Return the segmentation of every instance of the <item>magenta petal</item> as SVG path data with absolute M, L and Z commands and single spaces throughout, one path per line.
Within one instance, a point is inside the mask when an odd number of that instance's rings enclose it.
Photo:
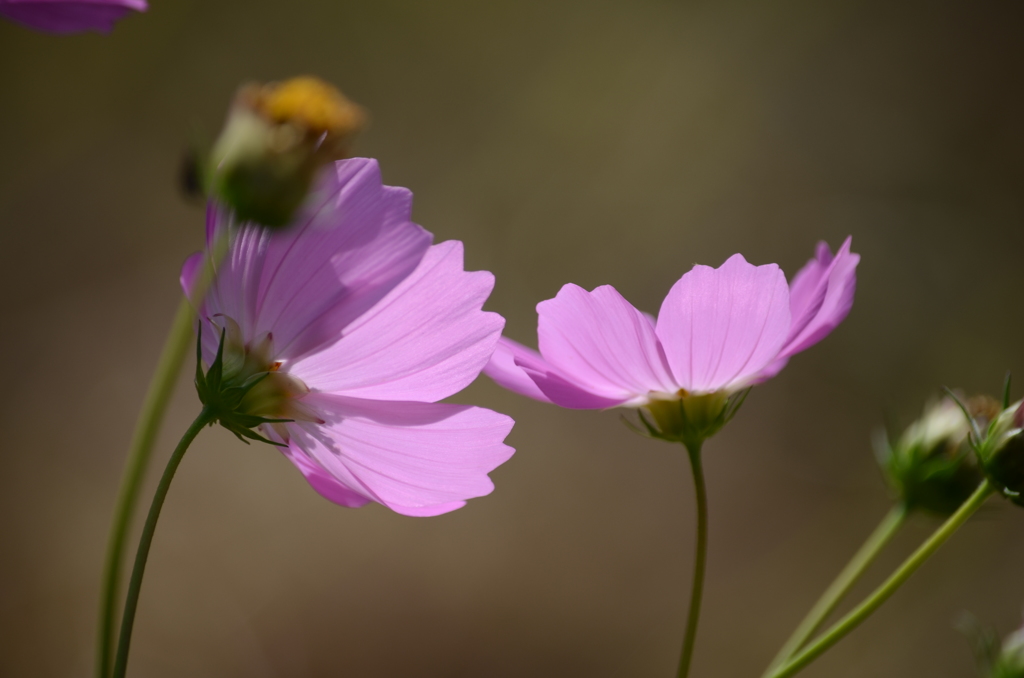
M 112 30 L 116 21 L 133 11 L 146 11 L 147 5 L 144 0 L 0 0 L 0 14 L 37 30 L 59 34 L 75 33 L 92 30 L 103 32 L 108 32 Z
M 256 337 L 273 332 L 276 354 L 282 359 L 294 359 L 336 341 L 342 329 L 377 303 L 416 268 L 430 244 L 431 235 L 409 220 L 412 195 L 405 189 L 381 186 L 377 162 L 365 159 L 353 159 L 337 163 L 335 172 L 328 172 L 293 227 L 277 232 L 249 225 L 238 230 L 209 295 L 203 312 L 208 318 L 220 312 L 236 321 L 245 337 Z M 212 209 L 212 218 L 225 218 L 223 213 Z
M 653 327 L 648 319 L 630 304 L 612 286 L 600 286 L 591 293 L 573 284 L 566 284 L 555 298 L 538 304 L 538 338 L 541 356 L 572 383 L 601 398 L 619 402 L 645 399 L 650 392 L 674 392 L 678 389 L 673 380 Z
M 856 284 L 856 268 L 861 256 L 850 251 L 852 238 L 848 237 L 833 257 L 827 244 L 823 242 L 818 244 L 815 257 L 794 277 L 791 292 L 791 306 L 795 318 L 800 314 L 809 316 L 798 331 L 791 332 L 790 336 L 780 353 L 780 357 L 789 357 L 813 345 L 829 334 L 848 314 L 852 307 Z M 822 299 L 815 309 L 813 302 L 816 298 Z
M 206 255 L 202 252 L 198 252 L 189 256 L 183 264 L 179 279 L 183 291 L 186 297 L 192 300 L 194 290 L 199 278 Z
M 656 330 L 672 370 L 681 387 L 693 392 L 703 393 L 740 388 L 752 382 L 760 371 L 777 356 L 787 337 L 790 326 L 789 292 L 784 275 L 776 265 L 753 266 L 737 253 L 717 269 L 697 265 L 675 284 L 664 301 L 660 311 Z
M 490 358 L 505 321 L 501 316 L 481 310 L 493 286 L 493 276 L 488 272 L 467 272 L 463 270 L 463 250 L 461 242 L 449 241 L 430 248 L 417 269 L 370 311 L 346 328 L 339 342 L 293 364 L 288 370 L 314 390 L 340 393 L 348 396 L 378 400 L 405 400 L 436 401 L 454 394 L 473 381 Z
M 468 499 L 489 494 L 494 487 L 487 474 L 510 458 L 514 450 L 502 443 L 514 424 L 509 417 L 481 408 L 449 404 L 373 401 L 322 394 L 311 394 L 302 400 L 326 419 L 324 424 L 288 423 L 291 447 L 301 450 L 306 462 L 319 468 L 346 491 L 383 504 L 397 512 L 409 515 L 434 515 L 458 508 Z M 335 493 L 334 485 L 326 485 L 319 475 L 312 474 L 317 480 L 316 489 L 330 498 L 324 487 Z M 349 494 L 336 495 L 348 501 Z

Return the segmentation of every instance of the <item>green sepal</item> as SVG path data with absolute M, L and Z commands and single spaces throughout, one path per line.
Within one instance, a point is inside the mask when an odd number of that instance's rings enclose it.
M 288 423 L 295 420 L 279 418 L 271 418 L 239 412 L 237 409 L 251 389 L 268 376 L 270 372 L 261 372 L 250 376 L 240 384 L 233 384 L 230 379 L 225 379 L 223 364 L 223 359 L 226 331 L 222 329 L 216 356 L 204 375 L 202 368 L 202 326 L 200 322 L 197 340 L 197 361 L 195 381 L 198 396 L 203 404 L 214 416 L 214 420 L 247 444 L 253 440 L 280 447 L 287 447 L 286 444 L 273 441 L 257 433 L 252 429 L 263 424 Z

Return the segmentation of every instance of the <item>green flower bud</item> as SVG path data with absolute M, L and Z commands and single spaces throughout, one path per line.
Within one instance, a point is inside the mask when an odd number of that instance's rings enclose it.
M 346 157 L 354 137 L 365 126 L 366 114 L 333 87 L 313 77 L 301 77 L 279 83 L 245 85 L 237 93 L 223 130 L 211 153 L 206 182 L 211 193 L 234 208 L 240 221 L 251 221 L 269 227 L 279 227 L 287 224 L 308 193 L 318 170 L 328 163 Z
M 969 436 L 971 425 L 957 403 L 947 396 L 926 407 L 922 417 L 909 426 L 895 444 L 891 444 L 883 433 L 875 442 L 876 452 L 888 482 L 908 509 L 920 509 L 941 515 L 949 515 L 956 511 L 972 493 L 983 479 L 983 474 L 977 463 L 970 445 Z M 971 416 L 983 426 L 998 412 L 998 404 L 988 397 L 975 397 L 968 402 L 967 408 Z
M 1009 635 L 1003 642 L 998 658 L 993 667 L 990 678 L 1024 678 L 1024 627 Z
M 988 478 L 1004 496 L 1019 506 L 1024 506 L 1024 401 L 1020 401 L 1003 410 L 991 425 L 980 450 Z

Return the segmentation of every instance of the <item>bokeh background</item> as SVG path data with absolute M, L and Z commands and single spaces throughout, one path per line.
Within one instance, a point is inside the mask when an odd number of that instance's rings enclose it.
M 693 676 L 757 676 L 813 600 L 886 511 L 890 502 L 869 449 L 870 435 L 887 418 L 905 425 L 942 384 L 996 393 L 1008 368 L 1023 376 L 1024 58 L 1020 2 L 545 0 L 404 2 L 152 0 L 151 12 L 125 20 L 110 36 L 53 37 L 0 22 L 0 242 L 3 301 L 0 485 L 0 676 L 89 676 L 100 570 L 116 487 L 135 415 L 178 299 L 178 266 L 201 243 L 203 209 L 183 200 L 176 185 L 179 159 L 190 141 L 214 136 L 237 84 L 314 73 L 335 82 L 374 116 L 356 151 L 380 159 L 386 183 L 410 187 L 416 194 L 414 217 L 438 237 L 466 241 L 468 268 L 493 270 L 498 282 L 488 307 L 505 315 L 510 337 L 535 342 L 535 306 L 569 280 L 588 287 L 610 283 L 642 309 L 654 312 L 672 283 L 696 262 L 717 265 L 734 252 L 795 272 L 821 238 L 836 246 L 849 233 L 862 258 L 855 309 L 840 329 L 751 395 L 738 418 L 705 447 L 712 510 L 710 570 Z M 318 497 L 283 457 L 267 446 L 243 446 L 221 429 L 204 433 L 186 459 L 170 494 L 150 562 L 133 647 L 132 674 L 152 677 L 673 676 L 683 625 L 693 540 L 692 488 L 682 450 L 633 435 L 612 412 L 572 412 L 511 396 L 483 378 L 456 399 L 510 413 L 518 422 L 509 439 L 518 454 L 493 473 L 497 491 L 454 513 L 433 519 L 406 519 L 379 507 L 344 510 Z M 974 676 L 972 652 L 952 623 L 966 609 L 1005 633 L 1018 624 L 1024 601 L 1024 512 L 994 500 L 875 616 L 804 673 L 808 676 Z M 187 376 L 181 381 L 158 448 L 158 468 L 198 408 Z M 936 525 L 918 516 L 869 574 L 874 584 Z

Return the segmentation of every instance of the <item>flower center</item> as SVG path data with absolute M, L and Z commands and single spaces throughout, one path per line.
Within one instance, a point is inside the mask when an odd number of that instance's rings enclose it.
M 248 390 L 236 409 L 237 414 L 323 423 L 322 419 L 308 406 L 299 401 L 311 391 L 301 380 L 281 370 L 282 362 L 273 360 L 273 334 L 266 333 L 249 342 L 244 342 L 239 325 L 233 319 L 219 314 L 216 319 L 225 331 L 223 354 L 224 383 L 229 386 L 240 386 L 255 383 Z
M 718 392 L 706 394 L 692 394 L 682 389 L 672 398 L 652 399 L 645 407 L 654 419 L 661 434 L 667 438 L 690 444 L 704 440 L 714 434 L 727 420 L 730 403 L 730 396 L 724 392 Z

